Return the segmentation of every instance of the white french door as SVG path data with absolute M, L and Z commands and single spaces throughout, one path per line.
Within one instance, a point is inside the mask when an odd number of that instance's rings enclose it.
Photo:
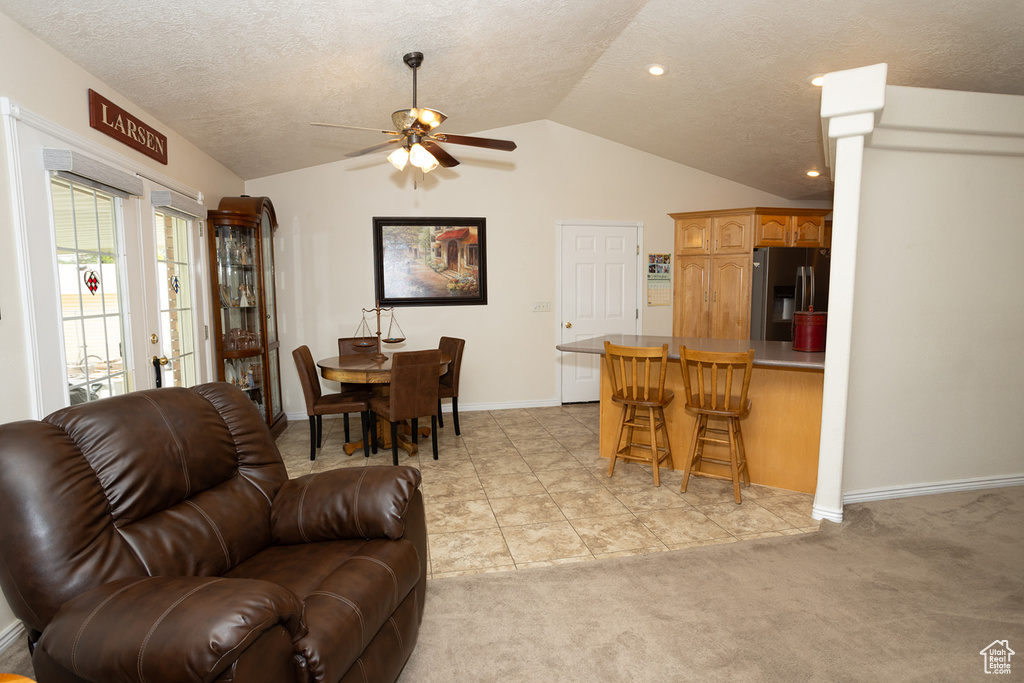
M 131 259 L 128 271 L 131 310 L 139 312 L 132 316 L 131 332 L 134 350 L 132 364 L 135 369 L 137 388 L 149 388 L 175 386 L 190 387 L 200 381 L 204 340 L 199 331 L 206 329 L 200 319 L 197 290 L 202 291 L 201 243 L 198 222 L 183 214 L 140 200 L 133 235 L 127 240 L 130 249 L 138 254 L 138 258 Z
M 609 334 L 637 334 L 640 328 L 639 267 L 642 223 L 560 222 L 560 284 L 558 309 L 560 313 L 560 344 Z M 600 356 L 595 354 L 561 353 L 561 399 L 562 403 L 597 401 L 600 394 Z
M 152 194 L 175 195 L 163 185 L 183 186 L 150 171 L 105 148 L 27 112 L 0 97 L 7 153 L 7 164 L 14 194 L 14 219 L 23 295 L 25 300 L 30 397 L 38 419 L 64 406 L 158 385 L 152 358 L 168 358 L 167 366 L 161 366 L 161 384 L 187 386 L 209 378 L 209 344 L 204 340 L 206 290 L 198 220 L 153 205 Z M 185 198 L 194 215 L 206 215 L 198 202 Z

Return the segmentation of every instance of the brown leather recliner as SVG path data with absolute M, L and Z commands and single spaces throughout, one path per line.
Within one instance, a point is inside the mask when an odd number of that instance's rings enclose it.
M 289 480 L 279 452 L 264 421 L 244 394 L 230 385 L 215 382 L 190 389 L 169 388 L 138 392 L 59 410 L 43 420 L 0 424 L 0 584 L 12 609 L 27 629 L 39 683 L 233 681 L 394 681 L 415 646 L 424 603 L 426 579 L 426 535 L 419 471 L 408 467 L 343 468 Z

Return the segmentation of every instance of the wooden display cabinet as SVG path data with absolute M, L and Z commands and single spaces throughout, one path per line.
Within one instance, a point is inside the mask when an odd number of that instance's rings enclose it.
M 212 288 L 214 299 L 214 335 L 217 358 L 218 380 L 231 383 L 243 390 L 258 408 L 276 436 L 287 426 L 281 396 L 279 341 L 276 317 L 276 301 L 274 279 L 273 231 L 278 225 L 272 203 L 267 197 L 223 197 L 217 210 L 208 212 L 209 240 Z

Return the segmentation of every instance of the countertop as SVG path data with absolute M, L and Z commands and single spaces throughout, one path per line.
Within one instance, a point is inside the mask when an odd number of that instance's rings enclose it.
M 672 337 L 645 335 L 606 335 L 555 346 L 559 351 L 569 352 L 603 354 L 605 340 L 617 345 L 632 346 L 659 346 L 668 343 L 668 358 L 679 359 L 679 346 L 701 350 L 727 352 L 745 351 L 751 348 L 755 350 L 754 367 L 771 367 L 812 370 L 824 370 L 825 352 L 813 353 L 794 351 L 791 342 Z

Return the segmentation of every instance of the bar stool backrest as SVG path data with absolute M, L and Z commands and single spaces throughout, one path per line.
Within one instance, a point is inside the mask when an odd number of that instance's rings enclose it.
M 749 410 L 749 401 L 747 397 L 754 357 L 754 350 L 750 349 L 744 352 L 716 352 L 693 350 L 680 345 L 680 356 L 687 406 L 699 410 L 743 414 Z
M 668 345 L 664 344 L 660 347 L 632 347 L 615 345 L 605 341 L 605 359 L 614 399 L 628 402 L 661 403 L 664 397 L 667 368 Z

